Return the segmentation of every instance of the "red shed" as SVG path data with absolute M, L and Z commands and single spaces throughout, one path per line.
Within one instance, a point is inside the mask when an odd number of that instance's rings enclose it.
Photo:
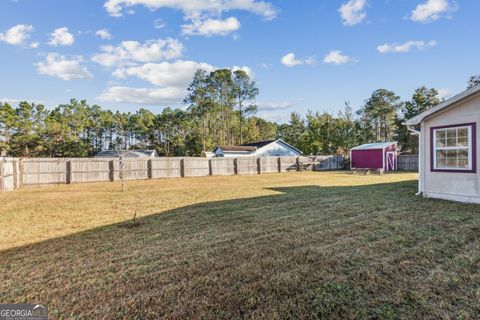
M 397 171 L 397 142 L 383 142 L 381 143 L 375 143 L 365 144 L 352 148 L 350 153 L 351 169 L 382 169 L 385 171 Z

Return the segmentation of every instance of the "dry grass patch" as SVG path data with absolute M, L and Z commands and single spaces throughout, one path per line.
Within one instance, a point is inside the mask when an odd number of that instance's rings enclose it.
M 55 318 L 155 319 L 162 318 L 286 318 L 324 319 L 387 318 L 459 318 L 472 319 L 480 317 L 480 207 L 414 197 L 416 182 L 412 174 L 376 176 L 305 172 L 254 176 L 217 177 L 130 182 L 128 193 L 120 193 L 120 184 L 92 184 L 26 189 L 0 195 L 2 206 L 0 213 L 1 246 L 4 250 L 0 254 L 0 295 L 4 302 L 34 301 L 47 303 Z M 140 211 L 140 227 L 125 228 L 125 223 L 133 214 L 137 191 L 142 193 L 144 202 Z

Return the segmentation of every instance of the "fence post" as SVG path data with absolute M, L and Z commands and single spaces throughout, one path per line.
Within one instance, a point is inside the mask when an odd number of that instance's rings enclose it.
M 300 171 L 300 157 L 297 157 L 296 159 L 296 163 L 297 171 Z
M 71 184 L 72 180 L 72 165 L 71 160 L 67 160 L 66 163 L 66 184 Z
M 180 175 L 181 177 L 185 177 L 185 161 L 183 157 L 180 161 Z
M 278 172 L 281 173 L 282 171 L 282 166 L 281 157 L 278 157 Z
M 153 160 L 149 159 L 147 161 L 147 175 L 148 179 L 152 179 L 153 175 L 152 165 L 152 161 Z
M 209 171 L 209 175 L 212 176 L 213 176 L 213 173 L 212 160 L 210 157 L 208 160 Z
M 259 156 L 257 159 L 257 168 L 258 174 L 261 174 L 262 172 L 261 162 L 261 158 Z
M 238 158 L 234 158 L 233 162 L 234 166 L 234 174 L 238 174 Z
M 14 189 L 17 189 L 18 187 L 18 170 L 17 165 L 18 161 L 15 159 L 12 160 L 13 175 L 13 179 Z
M 0 160 L 0 191 L 5 191 L 5 179 L 4 175 L 5 173 L 4 164 L 4 160 Z
M 19 180 L 18 183 L 20 188 L 23 184 L 24 178 L 24 161 L 22 157 L 19 161 Z
M 110 160 L 109 163 L 109 177 L 111 182 L 114 182 L 115 180 L 115 160 Z

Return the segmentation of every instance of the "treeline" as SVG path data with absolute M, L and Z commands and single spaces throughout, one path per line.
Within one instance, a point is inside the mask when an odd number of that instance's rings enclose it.
M 274 138 L 277 133 L 277 124 L 255 117 L 257 108 L 254 102 L 259 90 L 244 70 L 221 69 L 210 73 L 200 70 L 196 72 L 185 99 L 186 109 L 164 108 L 162 112 L 157 114 L 143 108 L 134 113 L 128 112 L 113 112 L 96 105 L 89 105 L 84 101 L 71 100 L 68 104 L 59 105 L 52 110 L 47 110 L 43 105 L 23 102 L 14 107 L 7 103 L 0 103 L 0 150 L 12 156 L 41 157 L 79 157 L 92 156 L 101 150 L 110 149 L 122 150 L 133 149 L 154 149 L 162 156 L 199 156 L 202 150 L 210 150 L 219 144 L 239 144 L 245 141 L 254 141 Z
M 232 145 L 269 139 L 280 138 L 300 149 L 306 154 L 345 154 L 353 146 L 364 143 L 397 140 L 402 152 L 417 153 L 417 138 L 411 135 L 404 124 L 406 120 L 438 104 L 438 91 L 432 88 L 420 87 L 413 94 L 410 100 L 404 102 L 392 91 L 381 89 L 375 91 L 355 113 L 348 102 L 342 111 L 335 115 L 325 112 L 308 112 L 305 118 L 293 111 L 287 124 L 279 124 L 256 117 L 257 108 L 254 102 L 259 90 L 246 72 L 239 70 L 220 69 L 209 73 L 199 69 L 195 74 L 185 99 L 186 109 L 164 108 L 162 112 L 157 114 L 143 108 L 134 113 L 113 111 L 81 101 L 73 100 L 49 110 L 40 104 L 22 102 L 15 106 L 0 102 L 0 151 L 12 156 L 41 157 L 82 157 L 91 156 L 101 150 L 153 149 L 163 156 L 199 156 L 202 150 L 210 151 L 217 145 Z M 480 76 L 472 76 L 468 84 L 468 88 L 480 84 Z

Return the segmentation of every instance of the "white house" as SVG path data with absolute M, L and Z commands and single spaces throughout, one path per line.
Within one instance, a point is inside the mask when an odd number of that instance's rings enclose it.
M 282 156 L 299 156 L 303 153 L 296 148 L 287 143 L 281 139 L 275 140 L 269 140 L 258 142 L 240 145 L 241 146 L 217 146 L 213 151 L 216 157 L 228 157 L 251 156 L 259 157 Z
M 478 166 L 479 152 L 477 146 L 479 139 L 477 128 L 480 122 L 480 86 L 476 86 L 461 93 L 451 98 L 407 121 L 407 125 L 411 131 L 419 135 L 419 193 L 426 197 L 438 198 L 463 202 L 480 203 L 480 176 L 477 170 Z
M 122 157 L 129 158 L 150 157 L 158 157 L 158 153 L 154 150 L 104 150 L 99 152 L 93 157 L 98 158 L 114 158 L 122 156 Z

